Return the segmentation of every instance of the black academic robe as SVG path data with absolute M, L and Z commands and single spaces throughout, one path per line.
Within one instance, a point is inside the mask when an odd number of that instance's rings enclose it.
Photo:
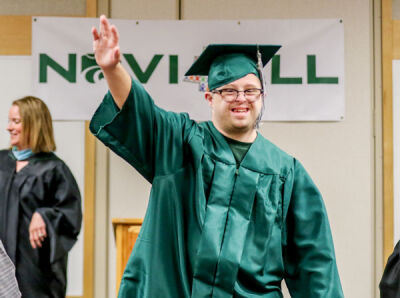
M 0 155 L 0 237 L 8 254 L 15 265 L 17 278 L 22 297 L 34 298 L 47 297 L 65 297 L 66 291 L 66 279 L 67 257 L 69 251 L 76 241 L 81 227 L 82 218 L 80 193 L 76 181 L 66 164 L 53 153 L 39 153 L 30 158 L 28 165 L 16 173 L 16 163 L 9 150 L 1 150 Z M 46 224 L 47 236 L 42 244 L 41 248 L 33 249 L 29 240 L 29 227 L 32 216 L 36 211 L 41 215 Z
M 400 298 L 400 240 L 394 249 L 393 253 L 389 258 L 386 265 L 379 287 L 380 287 L 381 298 Z

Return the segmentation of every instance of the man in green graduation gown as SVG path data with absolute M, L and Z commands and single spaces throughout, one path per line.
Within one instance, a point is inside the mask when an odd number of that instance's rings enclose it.
M 204 93 L 212 112 L 212 121 L 200 123 L 191 120 L 187 114 L 168 112 L 156 106 L 141 84 L 131 78 L 121 65 L 117 30 L 103 15 L 100 19 L 100 32 L 93 28 L 93 46 L 97 62 L 102 69 L 110 90 L 93 117 L 90 128 L 99 139 L 129 163 L 152 184 L 151 195 L 141 231 L 125 270 L 120 287 L 119 297 L 282 297 L 281 283 L 284 278 L 292 297 L 343 297 L 335 259 L 333 244 L 328 220 L 321 195 L 300 163 L 261 136 L 256 129 L 263 106 L 263 94 L 262 73 L 257 65 L 257 46 L 210 46 L 186 74 L 208 74 L 209 92 Z M 279 47 L 259 45 L 262 58 L 258 62 L 265 65 Z

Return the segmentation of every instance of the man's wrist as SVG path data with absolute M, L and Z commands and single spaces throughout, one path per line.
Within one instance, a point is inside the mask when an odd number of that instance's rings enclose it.
M 114 72 L 118 70 L 119 66 L 123 66 L 121 65 L 121 61 L 119 61 L 115 64 L 107 67 L 101 67 L 102 71 L 104 72 L 102 73 L 107 73 L 112 74 Z

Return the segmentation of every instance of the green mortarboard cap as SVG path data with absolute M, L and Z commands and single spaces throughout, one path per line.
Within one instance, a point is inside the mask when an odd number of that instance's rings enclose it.
M 208 76 L 208 86 L 210 90 L 220 87 L 243 77 L 250 73 L 254 74 L 260 78 L 257 62 L 258 58 L 257 51 L 260 51 L 262 64 L 264 67 L 281 46 L 277 45 L 259 45 L 237 44 L 210 44 L 203 52 L 186 73 L 185 76 L 197 75 L 200 76 Z

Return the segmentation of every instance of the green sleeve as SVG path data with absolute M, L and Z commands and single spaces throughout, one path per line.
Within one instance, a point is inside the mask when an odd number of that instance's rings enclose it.
M 325 297 L 334 298 L 343 296 L 342 290 L 337 268 L 332 237 L 327 215 L 321 195 L 317 188 L 303 167 L 298 161 L 294 160 L 293 168 L 289 173 L 285 182 L 284 193 L 284 223 L 283 254 L 285 266 L 285 280 L 291 296 L 295 298 L 300 297 L 308 298 Z
M 165 175 L 174 171 L 182 167 L 184 162 L 183 145 L 187 141 L 191 130 L 194 126 L 194 122 L 189 120 L 187 114 L 179 114 L 166 111 L 156 106 L 153 100 L 140 83 L 136 81 L 132 80 L 132 87 L 126 101 L 120 111 L 114 101 L 110 92 L 106 94 L 101 104 L 95 113 L 90 124 L 90 131 L 107 146 L 133 166 L 151 183 L 156 175 Z

